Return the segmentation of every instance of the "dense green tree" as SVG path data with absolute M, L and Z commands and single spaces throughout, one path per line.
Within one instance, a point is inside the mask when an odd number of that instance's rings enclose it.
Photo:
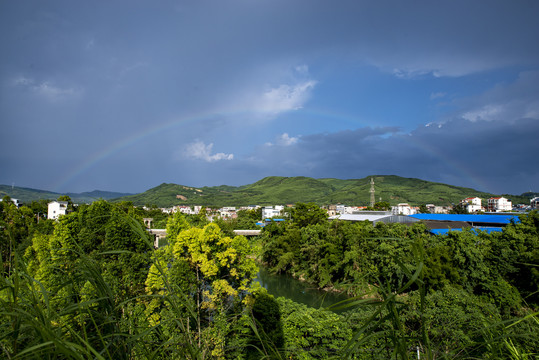
M 0 203 L 0 250 L 2 261 L 2 274 L 10 273 L 16 256 L 23 254 L 25 250 L 31 243 L 34 233 L 51 233 L 53 225 L 51 221 L 41 219 L 39 222 L 32 209 L 26 206 L 17 207 L 7 195 Z
M 374 208 L 375 210 L 384 211 L 391 210 L 391 206 L 389 202 L 385 201 L 379 201 L 374 204 Z
M 239 230 L 260 229 L 260 226 L 256 225 L 260 218 L 255 218 L 258 212 L 254 210 L 241 210 L 237 212 L 237 217 L 235 218 L 224 219 L 218 218 L 213 221 L 215 222 L 226 235 L 230 236 L 234 236 L 233 230 Z
M 66 215 L 60 219 L 55 227 L 53 234 L 49 235 L 40 234 L 34 237 L 32 245 L 28 248 L 25 255 L 29 262 L 29 270 L 38 280 L 46 282 L 53 288 L 61 284 L 65 276 L 77 275 L 71 273 L 82 255 L 87 255 L 101 263 L 104 278 L 112 285 L 114 292 L 118 298 L 144 293 L 144 282 L 148 270 L 150 258 L 147 251 L 152 248 L 149 236 L 143 227 L 141 219 L 134 218 L 108 202 L 102 200 L 94 202 L 91 206 L 82 206 L 80 211 Z M 53 270 L 57 268 L 63 269 L 60 271 Z
M 169 221 L 167 227 L 172 235 L 176 234 L 176 239 L 170 241 L 168 245 L 158 251 L 145 283 L 147 293 L 154 295 L 167 295 L 175 286 L 187 296 L 188 300 L 196 310 L 195 316 L 186 316 L 187 321 L 195 327 L 198 341 L 211 339 L 213 343 L 211 347 L 213 356 L 220 358 L 224 356 L 227 342 L 227 336 L 235 326 L 226 319 L 248 294 L 253 279 L 259 269 L 251 257 L 252 247 L 244 236 L 229 237 L 224 235 L 216 224 L 211 223 L 201 228 L 189 226 L 183 216 L 175 214 Z M 160 298 L 153 298 L 146 309 L 145 313 L 154 326 L 167 321 L 166 307 Z M 171 283 L 167 288 L 166 282 Z
M 496 233 L 492 234 L 491 249 L 487 257 L 488 265 L 494 274 L 498 274 L 509 283 L 517 288 L 522 295 L 525 301 L 536 306 L 539 305 L 539 212 L 533 211 L 528 214 L 520 216 L 520 222 L 516 223 L 512 223 L 505 227 L 503 233 Z
M 314 203 L 296 203 L 294 207 L 290 211 L 291 221 L 299 227 L 304 227 L 309 225 L 313 225 L 323 223 L 327 221 L 328 215 L 326 210 L 322 209 Z
M 289 299 L 277 298 L 277 301 L 281 309 L 281 319 L 285 341 L 285 356 L 288 358 L 299 359 L 324 359 L 332 357 L 342 353 L 342 350 L 350 339 L 352 334 L 351 328 L 346 326 L 341 326 L 344 322 L 343 318 L 333 312 L 311 308 L 301 304 L 295 303 Z

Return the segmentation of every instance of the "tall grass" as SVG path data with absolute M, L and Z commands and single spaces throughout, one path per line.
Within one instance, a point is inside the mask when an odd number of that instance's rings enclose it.
M 214 347 L 211 328 L 202 329 L 198 324 L 203 321 L 196 305 L 169 280 L 165 269 L 155 262 L 164 285 L 162 294 L 144 295 L 120 300 L 103 276 L 100 263 L 84 254 L 80 249 L 68 249 L 77 254 L 76 268 L 53 293 L 28 273 L 25 263 L 17 257 L 11 274 L 3 277 L 0 286 L 0 358 L 11 359 L 209 359 L 217 356 L 211 352 Z M 427 289 L 422 279 L 424 268 L 424 255 L 421 242 L 414 246 L 416 265 L 412 270 L 397 261 L 407 279 L 396 290 L 382 284 L 377 287 L 376 296 L 356 297 L 338 305 L 349 309 L 368 309 L 368 316 L 362 318 L 349 342 L 336 357 L 346 359 L 472 359 L 486 356 L 490 358 L 531 359 L 537 357 L 537 352 L 521 346 L 527 341 L 537 343 L 539 324 L 538 313 L 527 312 L 519 318 L 488 323 L 474 335 L 475 340 L 473 344 L 442 351 L 431 341 L 430 330 L 424 315 L 428 306 Z M 245 316 L 244 321 L 250 332 L 233 334 L 238 337 L 247 336 L 253 337 L 244 343 L 250 358 L 283 359 L 290 356 L 286 349 L 275 345 L 253 316 Z M 413 290 L 419 293 L 418 328 L 411 330 L 406 323 L 406 294 Z M 152 325 L 144 313 L 145 305 L 157 298 L 167 315 Z M 134 222 L 133 229 L 145 237 L 144 230 Z M 236 321 L 231 313 L 225 322 Z M 63 301 L 56 301 L 60 295 Z
M 330 307 L 330 309 L 348 310 L 347 315 L 351 324 L 359 319 L 352 337 L 337 358 L 347 359 L 503 359 L 524 360 L 538 358 L 539 332 L 539 312 L 534 312 L 527 308 L 522 309 L 522 315 L 509 319 L 490 319 L 485 317 L 479 329 L 467 334 L 473 340 L 450 348 L 444 347 L 437 343 L 440 339 L 432 341 L 432 322 L 425 318 L 432 306 L 428 299 L 429 293 L 423 278 L 425 254 L 420 240 L 413 245 L 415 266 L 412 270 L 395 258 L 401 270 L 406 276 L 403 284 L 395 289 L 379 280 L 372 292 L 351 298 Z M 411 291 L 419 298 L 418 305 L 408 303 Z

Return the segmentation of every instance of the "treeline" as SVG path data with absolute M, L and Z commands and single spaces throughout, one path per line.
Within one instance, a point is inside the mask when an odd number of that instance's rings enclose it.
M 498 235 L 451 234 L 446 237 L 432 237 L 420 226 L 351 224 L 340 222 L 327 223 L 325 212 L 312 204 L 298 204 L 289 214 L 291 220 L 283 224 L 272 223 L 266 227 L 261 238 L 250 242 L 245 237 L 232 235 L 233 228 L 252 226 L 259 214 L 244 211 L 235 221 L 208 223 L 204 214 L 185 216 L 179 213 L 166 217 L 155 210 L 144 211 L 129 203 L 113 204 L 103 201 L 81 206 L 57 222 L 39 219 L 39 206 L 17 209 L 9 200 L 1 203 L 2 283 L 0 287 L 0 352 L 3 358 L 58 359 L 178 359 L 305 359 L 344 358 L 360 359 L 415 358 L 517 358 L 532 357 L 538 346 L 537 295 L 538 215 L 534 212 Z M 257 272 L 256 255 L 276 271 L 291 273 L 321 287 L 338 289 L 356 296 L 339 306 L 349 311 L 340 314 L 324 309 L 313 309 L 282 298 L 275 299 L 253 281 Z M 152 217 L 167 228 L 167 245 L 156 251 L 143 223 L 142 217 Z
M 464 354 L 480 358 L 501 356 L 487 340 L 488 335 L 498 339 L 498 345 L 508 341 L 523 354 L 531 353 L 539 347 L 537 340 L 531 340 L 526 336 L 533 334 L 532 338 L 539 339 L 539 328 L 536 317 L 539 303 L 539 213 L 535 212 L 520 217 L 520 222 L 507 225 L 503 232 L 489 234 L 485 232 L 455 231 L 443 236 L 431 236 L 423 224 L 417 223 L 411 225 L 358 222 L 326 221 L 324 212 L 313 204 L 298 204 L 289 214 L 290 220 L 284 223 L 273 222 L 265 227 L 262 241 L 262 259 L 272 271 L 290 274 L 322 288 L 346 292 L 359 301 L 371 299 L 381 307 L 389 298 L 398 303 L 395 309 L 385 309 L 377 315 L 389 317 L 378 326 L 389 326 L 403 338 L 408 337 L 424 349 L 427 340 L 421 332 L 429 328 L 429 346 L 436 356 Z M 519 324 L 506 328 L 499 324 L 511 324 L 513 320 Z M 508 328 L 513 332 L 511 340 L 506 339 Z M 380 347 L 379 343 L 367 344 L 368 347 Z M 391 325 L 391 319 L 400 323 Z

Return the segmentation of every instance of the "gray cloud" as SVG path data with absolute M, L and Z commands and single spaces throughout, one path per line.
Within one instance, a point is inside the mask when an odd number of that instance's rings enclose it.
M 0 3 L 0 44 L 4 55 L 0 59 L 0 122 L 4 136 L 0 146 L 0 183 L 15 182 L 44 189 L 63 183 L 62 191 L 83 191 L 100 186 L 105 190 L 141 191 L 167 180 L 191 185 L 244 184 L 266 175 L 359 177 L 374 173 L 390 173 L 495 189 L 529 190 L 526 182 L 535 175 L 533 166 L 539 111 L 539 21 L 538 1 L 454 1 L 441 3 L 429 1 L 344 1 L 331 4 L 325 1 L 240 1 L 212 2 L 164 1 L 153 4 L 137 1 L 86 3 L 55 0 L 51 1 L 6 1 Z M 347 113 L 350 118 L 371 118 L 368 123 L 394 125 L 382 127 L 347 124 L 348 128 L 329 117 L 323 126 L 297 110 L 321 108 L 328 103 L 327 113 Z M 422 109 L 408 109 L 406 94 L 395 91 L 389 79 L 408 86 L 409 92 L 419 91 L 428 104 Z M 359 92 L 347 83 L 335 94 L 330 92 L 332 77 L 365 83 Z M 198 160 L 178 156 L 178 151 L 198 140 L 202 145 L 198 147 Z M 424 127 L 413 114 L 429 113 L 434 103 L 444 110 L 429 117 L 432 126 Z M 364 113 L 352 104 L 360 100 L 377 104 L 380 114 Z M 485 92 L 483 82 L 492 76 L 506 79 Z M 495 164 L 507 169 L 492 177 L 489 167 Z M 376 94 L 389 94 L 382 100 L 368 97 L 371 87 Z M 340 74 L 341 67 L 351 71 L 361 69 L 355 74 Z M 464 81 L 459 89 L 451 88 L 459 79 Z M 474 91 L 458 94 L 468 84 Z M 75 168 L 87 169 L 73 176 Z M 386 110 L 399 105 L 399 112 Z M 400 129 L 415 129 L 408 135 Z M 512 73 L 521 73 L 514 82 Z M 215 144 L 216 154 L 208 144 Z
M 448 122 L 441 127 L 420 127 L 409 134 L 402 134 L 391 132 L 389 137 L 384 137 L 385 131 L 366 128 L 329 134 L 321 134 L 301 137 L 297 144 L 287 147 L 269 147 L 255 157 L 267 168 L 272 170 L 285 168 L 284 173 L 317 177 L 359 178 L 373 174 L 397 174 L 402 176 L 419 178 L 500 193 L 505 192 L 510 188 L 518 192 L 524 192 L 537 187 L 539 171 L 530 160 L 530 155 L 539 153 L 539 143 L 536 138 L 539 133 L 539 122 L 532 119 L 520 119 L 511 124 L 497 122 L 456 120 Z M 262 176 L 271 174 L 261 168 L 256 172 Z

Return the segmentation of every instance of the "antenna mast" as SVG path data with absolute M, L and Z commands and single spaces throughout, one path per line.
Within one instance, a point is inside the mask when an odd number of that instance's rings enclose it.
M 370 205 L 373 209 L 374 208 L 375 200 L 375 196 L 374 181 L 372 177 L 371 176 L 371 180 L 370 185 L 371 183 L 370 192 Z

